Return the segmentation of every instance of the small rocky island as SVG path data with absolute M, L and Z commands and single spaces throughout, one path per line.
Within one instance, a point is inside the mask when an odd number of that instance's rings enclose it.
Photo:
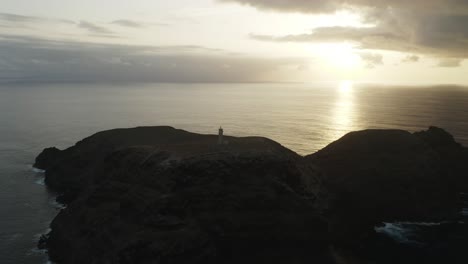
M 468 192 L 468 151 L 454 140 L 450 134 L 439 128 L 432 127 L 425 131 L 414 133 L 398 130 L 368 130 L 350 133 L 318 152 L 304 157 L 267 138 L 253 137 L 240 138 L 225 136 L 221 140 L 230 144 L 220 144 L 218 135 L 202 135 L 167 127 L 140 127 L 129 129 L 117 129 L 98 133 L 65 150 L 50 148 L 44 150 L 36 159 L 35 167 L 46 171 L 46 185 L 58 193 L 58 201 L 67 205 L 51 223 L 51 232 L 41 239 L 40 247 L 47 248 L 51 260 L 60 264 L 97 263 L 155 263 L 159 264 L 236 263 L 392 263 L 390 258 L 379 259 L 377 245 L 383 242 L 376 237 L 375 227 L 385 222 L 402 221 L 435 222 L 457 220 L 463 205 L 459 201 L 461 193 Z

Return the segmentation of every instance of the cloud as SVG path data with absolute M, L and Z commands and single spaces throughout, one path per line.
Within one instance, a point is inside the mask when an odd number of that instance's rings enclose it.
M 50 23 L 50 22 L 54 23 L 75 24 L 75 22 L 70 20 L 64 19 L 59 19 L 42 17 L 34 16 L 28 16 L 9 13 L 0 13 L 0 21 L 10 24 L 11 27 L 15 26 L 13 25 L 19 26 L 27 24 L 46 23 Z
M 0 35 L 0 82 L 20 81 L 25 82 L 47 82 L 68 81 L 91 82 L 114 81 L 137 82 L 242 82 L 279 81 L 282 77 L 277 74 L 278 69 L 284 67 L 291 67 L 296 71 L 297 65 L 306 63 L 300 58 L 273 59 L 231 55 L 224 51 L 197 46 L 139 46 L 84 43 L 80 42 L 54 41 L 30 37 Z
M 293 35 L 279 36 L 259 35 L 253 34 L 249 35 L 254 39 L 266 41 L 287 42 L 313 42 L 318 43 L 331 42 L 329 43 L 346 41 L 358 43 L 373 43 L 384 42 L 388 43 L 389 41 L 394 42 L 402 41 L 402 37 L 389 31 L 383 31 L 373 28 L 340 27 L 321 27 L 314 29 L 311 33 L 305 34 Z
M 326 12 L 330 12 L 337 9 L 339 6 L 339 1 L 328 1 L 318 0 L 320 1 L 300 0 L 287 1 L 279 0 L 217 0 L 220 2 L 235 2 L 254 7 L 261 9 L 282 11 L 289 12 L 319 13 Z
M 81 22 L 77 25 L 80 29 L 81 28 L 88 30 L 90 33 L 98 35 L 110 35 L 114 33 L 112 31 L 108 29 L 97 25 L 90 22 L 84 21 L 79 21 Z
M 366 67 L 367 68 L 372 69 L 379 65 L 383 65 L 384 64 L 383 60 L 383 56 L 380 54 L 366 52 L 362 52 L 358 54 L 363 62 L 365 63 Z
M 36 28 L 42 28 L 51 26 L 55 26 L 61 24 L 70 26 L 74 26 L 79 28 L 84 29 L 92 36 L 99 37 L 113 38 L 117 38 L 120 36 L 115 35 L 113 31 L 88 21 L 84 21 L 76 22 L 71 20 L 65 19 L 54 18 L 34 16 L 29 16 L 7 13 L 0 13 L 0 27 L 11 29 L 27 29 L 36 30 Z M 120 25 L 132 26 L 136 26 L 136 24 L 132 24 L 132 21 L 124 20 L 118 20 L 113 22 L 117 23 L 116 24 L 120 23 Z
M 11 22 L 34 22 L 42 19 L 37 17 L 31 16 L 26 16 L 14 14 L 6 13 L 0 13 L 0 20 Z
M 452 13 L 468 13 L 468 1 L 464 0 L 414 0 L 410 1 L 406 0 L 318 0 L 314 1 L 308 0 L 290 0 L 286 1 L 282 0 L 217 0 L 220 2 L 235 2 L 261 9 L 272 10 L 287 12 L 316 13 L 330 13 L 339 10 L 347 9 L 350 10 L 358 8 L 381 9 L 404 9 L 413 11 L 433 13 L 435 12 Z
M 284 1 L 278 0 L 218 0 L 224 2 L 236 2 L 262 9 L 286 12 L 319 13 L 327 13 L 331 14 L 344 9 L 360 15 L 363 22 L 372 27 L 322 27 L 313 29 L 308 33 L 295 35 L 272 36 L 260 34 L 252 34 L 251 37 L 257 40 L 282 42 L 350 42 L 355 44 L 358 49 L 385 50 L 416 54 L 425 54 L 442 58 L 468 58 L 468 0 L 415 0 L 411 1 L 403 0 L 341 0 L 319 1 L 297 0 Z
M 420 57 L 416 55 L 409 55 L 404 58 L 402 60 L 403 63 L 414 63 L 419 61 L 420 59 Z
M 111 24 L 115 24 L 120 26 L 134 28 L 140 28 L 145 26 L 141 23 L 136 22 L 131 20 L 122 19 L 120 20 L 116 20 L 111 22 Z
M 65 19 L 59 19 L 59 21 L 65 24 L 73 25 L 78 23 L 74 22 L 76 21 Z
M 0 13 L 0 27 L 13 30 L 17 29 L 21 29 L 30 28 L 30 27 L 41 23 L 45 23 L 50 21 L 49 19 L 31 16 L 27 16 L 8 13 Z
M 439 67 L 443 67 L 448 68 L 457 67 L 461 66 L 461 65 L 463 61 L 462 59 L 443 59 L 439 61 L 438 66 Z

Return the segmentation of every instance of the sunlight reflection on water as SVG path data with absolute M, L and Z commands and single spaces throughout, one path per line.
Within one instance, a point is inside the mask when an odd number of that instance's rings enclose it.
M 357 112 L 355 109 L 355 98 L 353 87 L 353 81 L 341 81 L 337 89 L 336 100 L 333 106 L 333 112 L 331 118 L 331 122 L 335 130 L 331 130 L 328 134 L 329 138 L 329 143 L 341 137 L 347 133 L 355 129 L 356 124 L 355 121 L 357 118 Z

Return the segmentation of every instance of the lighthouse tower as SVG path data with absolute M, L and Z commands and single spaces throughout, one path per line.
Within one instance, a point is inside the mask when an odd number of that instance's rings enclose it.
M 222 127 L 219 128 L 218 139 L 218 144 L 220 145 L 224 144 L 223 136 L 223 132 L 224 132 Z

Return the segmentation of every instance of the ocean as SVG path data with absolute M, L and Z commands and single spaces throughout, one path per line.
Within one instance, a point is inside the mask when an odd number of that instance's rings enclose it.
M 30 264 L 47 263 L 47 255 L 35 249 L 40 234 L 45 233 L 51 220 L 58 213 L 59 207 L 54 201 L 54 195 L 43 185 L 43 173 L 32 168 L 35 156 L 44 148 L 52 146 L 63 148 L 73 145 L 77 141 L 98 131 L 120 127 L 167 125 L 195 132 L 215 134 L 220 126 L 224 127 L 225 134 L 235 136 L 263 136 L 268 137 L 303 155 L 315 152 L 350 131 L 372 128 L 401 129 L 412 131 L 422 130 L 432 125 L 441 127 L 452 133 L 459 142 L 468 147 L 468 88 L 452 86 L 422 87 L 411 86 L 357 85 L 350 82 L 316 84 L 108 84 L 0 84 L 0 263 L 7 264 L 19 263 Z M 388 224 L 389 228 L 395 229 L 395 225 Z

